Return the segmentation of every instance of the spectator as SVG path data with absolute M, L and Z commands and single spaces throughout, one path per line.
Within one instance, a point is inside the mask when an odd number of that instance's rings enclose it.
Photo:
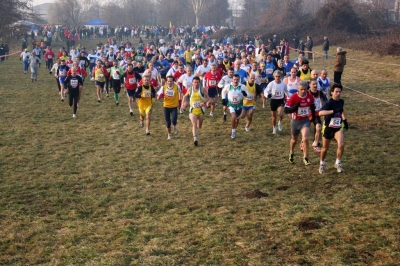
M 326 37 L 325 35 L 324 40 L 322 47 L 323 52 L 324 50 L 325 55 L 325 59 L 328 60 L 328 56 L 329 46 L 330 45 L 327 35 Z
M 334 73 L 334 83 L 339 84 L 341 84 L 341 78 L 344 68 L 344 67 L 346 64 L 346 51 L 342 51 L 342 47 L 338 47 L 337 50 L 336 58 L 334 64 L 334 69 L 333 67 Z

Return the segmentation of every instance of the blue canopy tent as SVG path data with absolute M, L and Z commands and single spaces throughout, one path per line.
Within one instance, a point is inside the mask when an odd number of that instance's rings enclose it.
M 85 23 L 84 22 L 84 26 L 89 27 L 87 28 L 94 27 L 92 28 L 96 27 L 100 27 L 103 26 L 108 27 L 108 23 L 100 20 L 99 19 L 96 19 L 89 21 Z

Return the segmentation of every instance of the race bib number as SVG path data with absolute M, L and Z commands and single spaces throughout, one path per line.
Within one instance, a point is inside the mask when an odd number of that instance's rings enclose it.
M 250 94 L 248 94 L 246 98 L 248 102 L 249 101 L 254 101 L 254 95 Z
M 52 55 L 48 55 L 48 59 L 52 59 L 53 58 Z
M 143 57 L 141 56 L 137 56 L 137 61 L 142 61 Z
M 74 67 L 73 66 L 73 64 L 68 64 L 67 66 L 70 68 Z
M 267 68 L 266 71 L 267 74 L 273 74 L 273 69 L 271 68 Z
M 120 79 L 119 74 L 120 73 L 114 73 L 113 75 L 113 79 L 117 79 L 116 80 Z
M 201 102 L 200 101 L 197 101 L 193 102 L 193 106 L 192 104 L 193 108 L 200 108 L 201 106 Z
M 340 128 L 341 126 L 341 118 L 339 117 L 334 117 L 336 118 L 331 118 L 329 125 L 329 127 L 334 128 Z
M 231 102 L 233 104 L 239 104 L 240 100 L 238 96 L 233 96 Z
M 282 91 L 278 90 L 276 91 L 275 92 L 274 96 L 278 98 L 283 96 L 283 95 Z
M 65 76 L 66 75 L 65 70 L 63 70 L 59 72 L 60 74 L 60 76 Z
M 151 96 L 151 92 L 149 91 L 145 91 L 143 92 L 144 98 L 150 98 Z
M 309 107 L 299 107 L 298 110 L 297 114 L 300 116 L 308 116 L 309 112 Z
M 253 50 L 253 48 L 249 48 L 249 52 L 252 52 Z
M 210 80 L 209 83 L 210 86 L 216 86 L 216 81 L 214 80 Z
M 129 84 L 135 84 L 136 83 L 136 79 L 135 78 L 131 78 L 127 81 L 129 81 Z
M 74 79 L 70 81 L 70 84 L 72 88 L 76 88 L 77 87 L 79 82 L 77 81 L 79 80 Z
M 90 59 L 90 63 L 93 64 L 94 63 L 94 59 Z
M 170 97 L 174 97 L 175 92 L 174 91 L 174 90 L 167 89 L 165 92 L 165 96 Z

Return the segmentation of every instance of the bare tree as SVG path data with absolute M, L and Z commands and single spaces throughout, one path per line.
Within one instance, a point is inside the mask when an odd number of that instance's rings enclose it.
M 199 24 L 199 19 L 200 15 L 204 13 L 211 5 L 215 0 L 189 0 L 189 1 L 191 4 L 195 15 L 196 21 L 196 26 L 200 25 Z

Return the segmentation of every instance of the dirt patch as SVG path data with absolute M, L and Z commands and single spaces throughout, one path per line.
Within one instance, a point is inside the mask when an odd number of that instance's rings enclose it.
M 244 196 L 251 199 L 256 198 L 268 197 L 268 194 L 266 193 L 261 192 L 261 191 L 257 189 L 249 192 L 244 193 Z
M 320 229 L 322 224 L 325 224 L 327 221 L 325 219 L 312 217 L 306 217 L 308 218 L 304 218 L 298 223 L 297 227 L 298 225 L 299 230 L 304 231 Z
M 276 190 L 281 191 L 285 191 L 289 189 L 291 187 L 289 186 L 280 186 L 276 188 Z

